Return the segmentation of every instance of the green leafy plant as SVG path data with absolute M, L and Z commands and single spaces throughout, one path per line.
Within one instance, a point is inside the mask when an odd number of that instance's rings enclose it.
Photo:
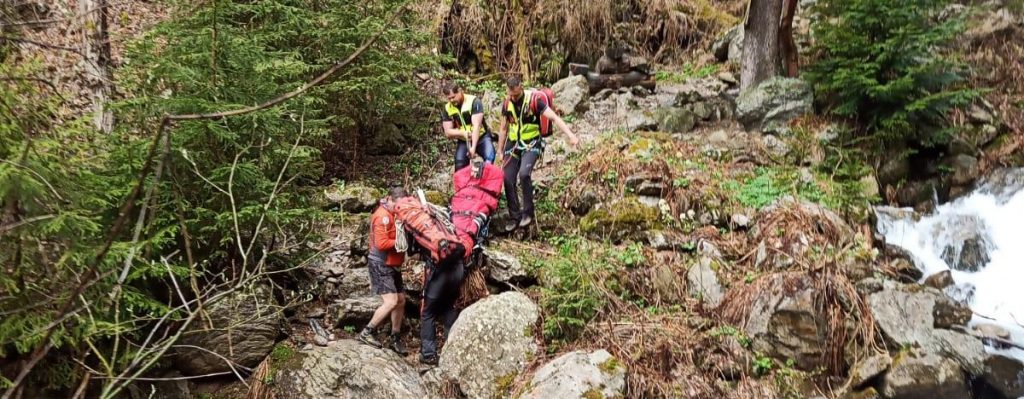
M 757 352 L 753 361 L 752 366 L 752 370 L 755 375 L 761 376 L 770 373 L 774 366 L 774 361 L 770 358 L 759 352 Z
M 806 75 L 822 98 L 828 99 L 830 112 L 835 115 L 857 120 L 863 129 L 862 133 L 879 142 L 914 140 L 927 144 L 944 141 L 949 130 L 932 128 L 946 125 L 945 116 L 948 109 L 966 104 L 978 95 L 978 91 L 960 88 L 965 72 L 964 68 L 943 48 L 952 42 L 964 24 L 957 17 L 941 21 L 935 18 L 952 1 L 948 0 L 827 0 L 818 2 L 812 10 L 818 15 L 812 28 L 815 39 L 813 50 L 818 58 L 806 68 Z

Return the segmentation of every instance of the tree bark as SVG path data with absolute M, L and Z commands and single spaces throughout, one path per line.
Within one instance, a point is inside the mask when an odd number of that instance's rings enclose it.
M 798 0 L 785 0 L 784 12 L 779 32 L 782 49 L 782 57 L 784 61 L 785 73 L 787 77 L 797 77 L 799 68 L 798 50 L 793 35 L 793 25 L 794 19 L 797 9 Z
M 107 0 L 78 0 L 78 12 L 82 17 L 82 24 L 81 29 L 84 57 L 85 80 L 92 96 L 94 114 L 93 119 L 95 128 L 106 133 L 111 133 L 113 126 L 113 114 L 105 105 L 111 98 L 113 83 L 113 78 L 111 70 L 111 51 L 108 30 L 108 16 L 109 12 Z
M 741 91 L 755 86 L 765 80 L 780 75 L 782 62 L 782 52 L 780 38 L 780 31 L 784 0 L 749 0 L 747 19 L 744 25 L 744 37 L 741 67 L 740 87 Z

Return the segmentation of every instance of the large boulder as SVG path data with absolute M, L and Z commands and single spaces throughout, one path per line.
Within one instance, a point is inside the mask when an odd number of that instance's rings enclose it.
M 333 203 L 338 204 L 342 211 L 352 213 L 372 212 L 376 207 L 379 201 L 385 194 L 382 190 L 372 187 L 356 183 L 341 186 L 337 185 L 329 187 L 325 192 L 327 199 Z
M 957 363 L 947 358 L 926 352 L 911 351 L 901 354 L 895 358 L 889 371 L 882 379 L 881 386 L 883 395 L 888 398 L 913 399 L 958 398 L 969 398 L 970 394 L 963 373 Z
M 375 349 L 361 344 L 354 340 L 347 339 L 329 343 L 327 347 L 317 347 L 297 352 L 294 357 L 275 367 L 279 370 L 274 378 L 273 389 L 277 399 L 306 399 L 337 398 L 384 399 L 401 398 L 418 399 L 426 397 L 427 393 L 416 369 L 392 351 Z
M 545 399 L 552 398 L 609 398 L 624 397 L 625 389 L 625 368 L 621 363 L 605 350 L 599 350 L 592 352 L 575 351 L 563 355 L 548 363 L 537 370 L 523 398 Z
M 505 292 L 479 301 L 464 310 L 452 328 L 440 357 L 440 367 L 446 376 L 455 380 L 462 391 L 470 398 L 491 398 L 508 396 L 512 381 L 524 370 L 526 365 L 538 350 L 532 330 L 539 317 L 539 308 L 525 295 L 518 292 Z
M 517 285 L 527 285 L 536 281 L 536 276 L 532 275 L 518 258 L 511 254 L 487 247 L 483 249 L 487 260 L 489 276 L 492 280 L 508 284 Z
M 690 267 L 687 271 L 687 288 L 690 295 L 699 298 L 706 304 L 713 308 L 719 307 L 725 295 L 724 290 L 715 271 L 714 267 L 716 260 L 710 257 L 702 256 L 698 262 Z
M 736 112 L 739 120 L 747 130 L 759 130 L 766 133 L 783 133 L 788 131 L 788 125 L 790 121 L 800 116 L 813 112 L 812 102 L 813 96 L 810 85 L 801 79 L 776 77 L 763 82 L 753 88 L 743 91 L 737 99 Z
M 989 249 L 992 241 L 987 232 L 987 227 L 981 218 L 975 215 L 958 215 L 949 218 L 947 222 L 935 227 L 932 234 L 948 244 L 943 249 L 941 256 L 948 266 L 956 270 L 968 272 L 976 272 L 986 265 L 990 261 Z
M 232 366 L 227 361 L 246 367 L 256 367 L 270 352 L 281 331 L 284 321 L 281 307 L 276 303 L 268 288 L 260 286 L 250 289 L 240 290 L 208 304 L 206 311 L 208 317 L 194 323 L 192 329 L 183 335 L 178 342 L 175 363 L 179 371 L 190 376 L 228 372 L 232 371 Z
M 957 361 L 960 366 L 975 375 L 982 375 L 985 354 L 981 340 L 973 336 L 948 329 L 961 328 L 970 320 L 972 313 L 965 305 L 955 302 L 936 289 L 912 284 L 903 285 L 887 280 L 880 291 L 868 295 L 867 303 L 882 334 L 892 347 L 910 346 L 946 356 Z
M 589 107 L 589 84 L 584 75 L 574 75 L 560 80 L 551 86 L 554 96 L 554 104 L 556 108 L 565 114 L 583 114 Z
M 950 183 L 955 186 L 967 186 L 973 183 L 981 174 L 981 168 L 977 158 L 970 155 L 962 154 L 958 154 L 943 159 L 940 163 L 942 167 L 952 171 L 950 179 Z
M 993 388 L 1008 398 L 1015 398 L 1024 397 L 1024 366 L 1019 360 L 1001 355 L 997 354 L 990 354 L 985 363 L 986 367 L 985 381 Z
M 349 324 L 369 321 L 376 309 L 382 304 L 381 296 L 372 294 L 368 268 L 346 269 L 343 275 L 328 281 L 327 290 L 335 299 L 329 306 L 336 322 L 340 324 Z
M 719 36 L 712 45 L 711 50 L 717 61 L 722 62 L 729 61 L 738 64 L 742 57 L 742 46 L 744 35 L 744 30 L 742 25 L 737 25 L 727 31 L 723 35 Z
M 635 236 L 658 225 L 659 211 L 642 203 L 636 197 L 629 197 L 591 210 L 580 220 L 579 225 L 582 232 L 590 237 L 600 239 L 606 238 L 616 241 L 621 241 Z
M 823 361 L 826 348 L 830 343 L 827 336 L 827 321 L 820 315 L 816 302 L 817 293 L 810 278 L 805 276 L 793 277 L 781 273 L 767 277 L 772 280 L 765 286 L 773 288 L 767 292 L 759 292 L 750 307 L 750 312 L 742 327 L 747 336 L 753 338 L 753 349 L 782 361 L 793 360 L 798 368 L 804 370 L 811 370 L 825 365 Z
M 662 108 L 657 111 L 656 115 L 659 130 L 668 133 L 686 133 L 690 131 L 695 127 L 697 120 L 697 116 L 694 111 L 683 108 L 672 107 L 670 108 Z

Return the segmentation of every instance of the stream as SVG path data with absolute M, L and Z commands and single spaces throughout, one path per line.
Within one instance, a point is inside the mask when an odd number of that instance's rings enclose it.
M 966 303 L 975 313 L 968 327 L 974 327 L 982 324 L 997 325 L 1010 334 L 1006 340 L 1018 345 L 1024 344 L 1024 244 L 1024 169 L 998 170 L 978 184 L 975 190 L 953 201 L 939 206 L 930 215 L 918 215 L 909 209 L 880 211 L 877 229 L 885 237 L 886 243 L 902 248 L 911 254 L 915 264 L 924 274 L 922 281 L 930 276 L 949 270 L 955 285 L 944 288 L 945 293 L 954 299 Z M 986 351 L 998 353 L 1024 361 L 1024 350 L 986 340 Z

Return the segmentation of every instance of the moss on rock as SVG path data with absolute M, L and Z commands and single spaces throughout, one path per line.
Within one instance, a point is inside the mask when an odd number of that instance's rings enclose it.
M 583 233 L 595 239 L 607 238 L 617 241 L 635 237 L 646 230 L 657 227 L 659 216 L 658 210 L 640 203 L 636 197 L 630 197 L 592 210 L 580 220 L 579 226 Z

